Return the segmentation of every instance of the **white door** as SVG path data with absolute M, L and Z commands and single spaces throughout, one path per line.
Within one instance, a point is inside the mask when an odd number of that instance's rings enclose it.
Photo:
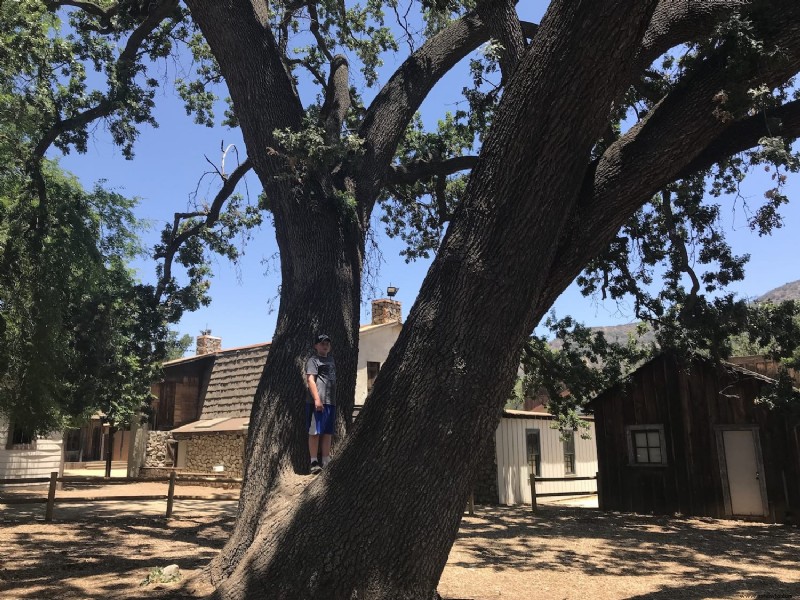
M 744 515 L 761 516 L 766 515 L 760 478 L 764 475 L 759 472 L 759 464 L 764 464 L 759 459 L 760 450 L 757 446 L 753 430 L 725 430 L 722 432 L 731 504 L 731 511 L 733 515 Z

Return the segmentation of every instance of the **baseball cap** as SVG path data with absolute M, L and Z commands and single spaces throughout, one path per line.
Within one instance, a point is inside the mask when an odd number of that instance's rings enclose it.
M 318 334 L 315 338 L 315 342 L 313 343 L 317 344 L 320 343 L 324 341 L 331 341 L 331 338 L 326 334 Z

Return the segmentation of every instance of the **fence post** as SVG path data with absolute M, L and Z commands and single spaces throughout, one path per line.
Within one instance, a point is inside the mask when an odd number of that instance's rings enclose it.
M 474 514 L 474 491 L 471 491 L 469 496 L 468 507 L 468 514 L 471 516 L 475 515 Z
M 603 510 L 603 504 L 602 491 L 600 471 L 596 471 L 596 485 L 598 501 L 598 509 Z
M 57 483 L 58 473 L 57 471 L 52 471 L 50 478 L 48 494 L 48 498 L 46 506 L 45 519 L 46 522 L 52 522 L 54 503 Z
M 536 477 L 534 473 L 531 473 L 530 478 L 531 497 L 532 507 L 532 512 L 536 513 L 537 509 L 536 486 L 535 483 Z
M 166 517 L 169 518 L 171 517 L 173 510 L 174 493 L 176 474 L 175 470 L 172 470 L 170 474 L 169 481 L 167 502 Z

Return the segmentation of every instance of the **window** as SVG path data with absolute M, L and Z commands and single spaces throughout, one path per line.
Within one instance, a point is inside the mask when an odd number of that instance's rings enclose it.
M 663 425 L 640 425 L 636 426 L 629 426 L 627 430 L 629 457 L 629 461 L 631 465 L 646 466 L 663 465 L 667 463 L 666 458 L 666 452 Z
M 12 423 L 9 427 L 8 438 L 6 448 L 10 450 L 12 449 L 16 450 L 35 449 L 35 434 L 30 430 L 25 428 L 15 427 Z
M 367 392 L 370 392 L 374 385 L 375 379 L 376 379 L 381 366 L 381 362 L 371 362 L 367 361 Z
M 539 430 L 531 429 L 526 430 L 526 439 L 527 461 L 530 467 L 532 473 L 538 477 L 541 476 L 541 463 L 540 440 L 540 435 Z
M 575 448 L 574 431 L 568 431 L 563 436 L 564 465 L 565 475 L 575 475 Z

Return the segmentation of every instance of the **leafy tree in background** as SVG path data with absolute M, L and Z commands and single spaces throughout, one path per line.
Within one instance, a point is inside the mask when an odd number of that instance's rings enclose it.
M 75 179 L 63 174 L 52 162 L 44 165 L 41 173 L 50 190 L 47 233 L 41 236 L 31 235 L 28 225 L 34 217 L 35 207 L 23 182 L 9 175 L 0 177 L 0 246 L 3 258 L 0 268 L 0 411 L 19 427 L 39 434 L 63 429 L 68 420 L 79 421 L 101 411 L 112 424 L 127 423 L 149 400 L 149 385 L 156 373 L 155 348 L 160 330 L 152 320 L 149 293 L 134 280 L 128 264 L 138 251 L 133 202 L 99 187 L 86 193 Z
M 512 0 L 337 3 L 333 2 L 202 1 L 104 2 L 24 0 L 22 16 L 5 9 L 3 44 L 41 57 L 27 77 L 16 77 L 12 97 L 38 132 L 18 151 L 40 215 L 48 214 L 51 191 L 42 173 L 47 149 L 83 150 L 93 121 L 102 118 L 124 153 L 132 154 L 138 125 L 153 122 L 154 66 L 184 42 L 196 58 L 197 74 L 177 84 L 197 122 L 211 123 L 215 99 L 212 84 L 224 82 L 232 102 L 225 121 L 241 128 L 249 156 L 233 170 L 221 171 L 221 191 L 206 208 L 176 217 L 157 253 L 164 260 L 154 298 L 169 297 L 168 310 L 191 309 L 198 296 L 183 296 L 171 270 L 174 257 L 187 268 L 190 284 L 204 285 L 203 237 L 225 250 L 225 233 L 259 218 L 251 208 L 226 205 L 243 173 L 252 168 L 263 185 L 262 207 L 269 211 L 281 254 L 282 288 L 276 333 L 250 419 L 246 470 L 236 527 L 210 572 L 219 597 L 431 598 L 445 563 L 478 465 L 491 447 L 503 400 L 510 394 L 522 345 L 561 292 L 581 273 L 585 287 L 614 295 L 635 291 L 638 311 L 661 318 L 673 310 L 685 328 L 726 309 L 715 300 L 724 284 L 741 277 L 743 261 L 728 249 L 716 230 L 714 209 L 703 203 L 703 191 L 728 192 L 754 167 L 767 165 L 775 177 L 762 205 L 753 210 L 753 226 L 759 233 L 779 225 L 787 173 L 798 169 L 790 144 L 800 130 L 800 104 L 791 81 L 800 68 L 800 6 L 793 0 L 640 0 L 596 2 L 552 0 L 541 24 L 521 23 Z M 301 434 L 303 383 L 299 360 L 319 326 L 336 339 L 340 406 L 349 430 L 354 395 L 362 266 L 374 210 L 382 204 L 388 229 L 408 241 L 408 259 L 436 251 L 436 258 L 358 422 L 327 471 L 306 487 L 294 475 L 306 471 L 309 457 Z M 455 64 L 469 57 L 472 78 L 459 109 L 427 132 L 415 114 L 432 88 Z M 648 292 L 649 269 L 668 257 L 665 292 Z M 409 55 L 384 83 L 381 57 L 402 47 Z M 690 250 L 693 240 L 709 277 L 695 274 Z M 102 72 L 105 85 L 87 86 L 86 67 Z M 22 30 L 36 42 L 11 45 Z M 30 223 L 32 235 L 42 237 L 39 217 Z M 279 501 L 287 496 L 299 496 L 289 509 Z M 644 271 L 637 270 L 639 250 L 646 258 Z
M 167 361 L 182 358 L 189 350 L 194 342 L 194 338 L 189 333 L 179 337 L 179 333 L 171 329 L 167 334 L 165 360 Z

